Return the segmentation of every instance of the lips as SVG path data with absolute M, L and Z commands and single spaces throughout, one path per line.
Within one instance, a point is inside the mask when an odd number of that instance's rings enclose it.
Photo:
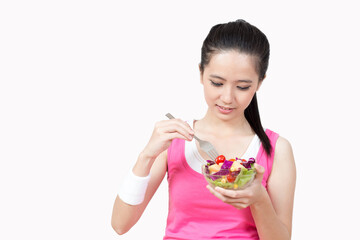
M 228 114 L 232 112 L 234 109 L 234 108 L 227 107 L 216 105 L 216 106 L 220 112 L 224 114 Z
M 218 105 L 219 107 L 225 110 L 232 110 L 234 108 L 228 108 L 221 106 Z

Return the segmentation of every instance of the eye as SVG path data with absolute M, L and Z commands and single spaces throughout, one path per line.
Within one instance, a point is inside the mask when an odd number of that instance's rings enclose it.
M 243 87 L 237 86 L 238 89 L 243 90 L 247 90 L 251 87 L 250 86 L 246 87 Z
M 213 80 L 210 80 L 211 84 L 217 87 L 224 85 L 221 83 L 214 82 Z

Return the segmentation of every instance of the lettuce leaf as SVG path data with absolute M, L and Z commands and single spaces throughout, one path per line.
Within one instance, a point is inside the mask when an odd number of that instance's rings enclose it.
M 237 184 L 240 189 L 242 187 L 247 183 L 254 177 L 254 173 L 255 169 L 252 169 L 242 168 L 239 175 L 236 178 L 234 182 L 235 183 Z

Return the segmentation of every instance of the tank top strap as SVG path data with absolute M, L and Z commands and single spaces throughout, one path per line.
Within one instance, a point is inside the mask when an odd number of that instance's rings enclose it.
M 183 164 L 182 161 L 183 163 L 185 157 L 184 153 L 185 147 L 185 142 L 181 139 L 176 138 L 172 140 L 172 142 L 167 151 L 167 167 L 168 167 L 167 171 L 168 173 L 167 178 L 171 177 L 171 173 L 181 164 Z
M 258 154 L 256 158 L 257 163 L 265 168 L 265 171 L 263 177 L 262 183 L 265 188 L 267 188 L 267 182 L 269 177 L 271 173 L 272 168 L 274 159 L 275 149 L 276 143 L 279 136 L 280 135 L 268 129 L 267 128 L 265 132 L 268 137 L 269 138 L 272 149 L 270 156 L 266 154 L 265 149 L 264 150 L 262 143 L 261 145 Z

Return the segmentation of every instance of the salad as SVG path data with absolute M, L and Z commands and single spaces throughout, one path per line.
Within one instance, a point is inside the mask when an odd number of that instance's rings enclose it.
M 215 161 L 207 160 L 207 164 L 203 165 L 202 170 L 203 174 L 208 182 L 210 184 L 214 187 L 217 186 L 228 189 L 240 189 L 244 188 L 250 184 L 254 178 L 256 171 L 254 166 L 255 160 L 254 158 L 250 158 L 247 160 L 238 158 L 232 159 L 227 160 L 224 155 L 219 155 Z

